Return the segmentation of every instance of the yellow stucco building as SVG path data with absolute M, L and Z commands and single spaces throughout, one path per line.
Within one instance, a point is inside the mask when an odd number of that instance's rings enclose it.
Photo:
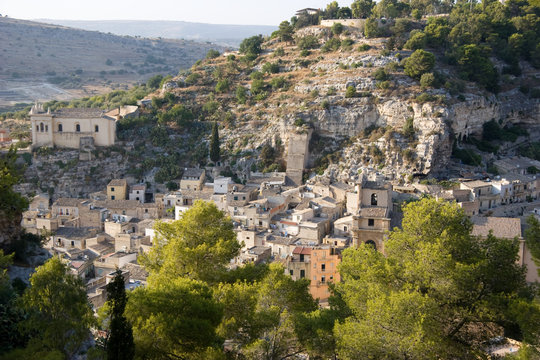
M 98 146 L 109 146 L 114 145 L 116 138 L 116 118 L 106 115 L 104 111 L 100 109 L 92 109 L 84 108 L 76 109 L 66 108 L 57 110 L 52 112 L 48 110 L 44 111 L 42 105 L 37 104 L 32 107 L 30 113 L 32 132 L 32 147 L 55 147 L 80 149 L 81 139 L 93 141 L 93 145 Z

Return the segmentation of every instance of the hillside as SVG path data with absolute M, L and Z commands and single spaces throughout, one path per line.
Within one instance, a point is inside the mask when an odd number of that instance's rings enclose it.
M 189 68 L 195 61 L 204 57 L 209 49 L 220 47 L 206 43 L 182 40 L 152 39 L 136 38 L 75 29 L 67 27 L 1 17 L 0 25 L 0 106 L 21 102 L 32 102 L 36 100 L 66 100 L 105 92 L 117 88 L 125 88 L 133 83 L 143 81 L 156 74 L 176 74 L 181 69 Z
M 173 39 L 186 39 L 200 41 L 208 41 L 225 46 L 237 47 L 244 38 L 258 34 L 269 35 L 278 28 L 276 26 L 256 25 L 239 25 L 211 24 L 180 21 L 155 21 L 133 20 L 114 20 L 96 21 L 39 19 L 37 21 L 93 31 L 98 31 L 120 35 L 137 36 L 153 38 L 159 37 Z
M 488 53 L 480 35 L 477 44 L 453 46 L 450 42 L 452 16 L 429 19 L 398 19 L 375 25 L 377 33 L 369 35 L 368 27 L 341 27 L 315 25 L 284 28 L 272 38 L 252 37 L 242 42 L 241 51 L 204 60 L 167 82 L 155 94 L 152 109 L 143 109 L 143 119 L 119 123 L 118 140 L 134 150 L 110 149 L 102 153 L 103 167 L 93 163 L 57 169 L 46 163 L 73 160 L 59 153 L 39 159 L 29 169 L 27 175 L 35 187 L 39 178 L 41 190 L 59 189 L 53 175 L 72 178 L 68 170 L 78 175 L 78 180 L 64 183 L 64 195 L 90 192 L 107 182 L 108 175 L 98 176 L 102 168 L 118 177 L 128 176 L 154 184 L 159 188 L 180 176 L 183 166 L 207 166 L 208 174 L 232 176 L 240 181 L 254 171 L 283 171 L 287 168 L 290 143 L 299 140 L 294 135 L 308 134 L 309 148 L 307 167 L 303 169 L 304 179 L 320 176 L 332 181 L 354 181 L 363 173 L 377 172 L 398 183 L 410 183 L 415 177 L 456 178 L 464 176 L 496 176 L 498 171 L 491 164 L 498 158 L 520 154 L 535 158 L 540 156 L 539 79 L 534 55 L 518 57 Z M 214 120 L 220 127 L 221 153 L 220 167 L 208 160 L 211 124 Z M 94 106 L 89 101 L 72 106 Z M 81 176 L 92 168 L 91 176 Z M 48 104 L 52 109 L 62 104 Z M 455 29 L 463 25 L 458 19 Z M 501 46 L 497 51 L 507 51 Z

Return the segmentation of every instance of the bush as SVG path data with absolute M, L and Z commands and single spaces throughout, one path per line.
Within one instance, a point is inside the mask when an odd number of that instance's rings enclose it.
M 272 89 L 276 90 L 277 89 L 286 88 L 287 84 L 287 82 L 283 76 L 273 78 L 270 82 L 270 86 L 271 84 Z
M 301 50 L 300 55 L 300 56 L 305 57 L 309 56 L 311 52 L 309 51 L 311 50 L 303 49 L 305 50 Z
M 418 95 L 415 99 L 416 102 L 422 104 L 428 102 L 432 102 L 437 100 L 438 98 L 434 95 L 426 93 L 421 93 L 423 94 Z
M 411 56 L 405 60 L 404 72 L 407 75 L 418 80 L 420 79 L 423 74 L 428 72 L 432 70 L 435 64 L 435 56 L 431 53 L 420 49 L 413 52 Z
M 240 85 L 236 87 L 236 97 L 237 101 L 239 104 L 243 104 L 246 102 L 247 96 L 247 89 L 244 87 Z
M 426 34 L 419 30 L 413 30 L 411 32 L 409 40 L 404 44 L 404 49 L 416 50 L 425 48 L 427 42 L 427 38 Z
M 297 45 L 299 49 L 304 49 L 306 50 L 318 48 L 319 44 L 318 40 L 315 36 L 311 35 L 307 35 L 305 36 L 300 38 L 296 38 L 296 45 Z
M 266 62 L 262 67 L 262 72 L 272 74 L 279 73 L 280 69 L 279 64 L 277 63 L 272 63 Z
M 214 49 L 210 49 L 207 53 L 206 55 L 206 59 L 212 59 L 216 58 L 220 56 L 220 52 Z
M 362 44 L 358 46 L 357 49 L 360 52 L 369 51 L 367 50 L 371 49 L 371 46 L 367 44 Z
M 323 100 L 321 103 L 321 108 L 325 110 L 329 110 L 330 108 L 330 104 L 328 100 Z
M 410 118 L 407 118 L 405 123 L 403 127 L 403 135 L 410 140 L 413 140 L 415 135 L 414 123 L 414 119 L 412 117 L 408 117 Z
M 331 38 L 325 43 L 321 49 L 321 51 L 325 53 L 335 51 L 337 51 L 341 45 L 341 41 L 339 39 L 335 38 Z
M 460 160 L 465 164 L 474 166 L 478 166 L 481 165 L 482 160 L 480 156 L 471 150 L 464 149 L 460 149 L 456 147 L 455 147 L 452 152 L 452 156 Z
M 251 92 L 254 96 L 255 95 L 262 93 L 266 86 L 265 82 L 262 80 L 253 80 L 251 86 Z
M 258 71 L 255 71 L 250 74 L 250 78 L 253 80 L 262 80 L 264 75 L 262 75 L 264 74 Z
M 420 80 L 420 84 L 423 88 L 434 87 L 435 87 L 436 81 L 435 75 L 432 73 L 425 73 L 421 75 Z
M 195 85 L 201 77 L 200 74 L 196 73 L 192 73 L 186 77 L 185 82 L 188 85 Z
M 335 87 L 330 87 L 327 91 L 327 96 L 331 96 L 336 95 L 337 91 Z
M 342 33 L 344 28 L 342 24 L 340 23 L 334 23 L 332 27 L 331 26 L 331 30 L 334 35 L 338 35 Z
M 384 81 L 389 79 L 389 77 L 384 68 L 379 68 L 373 72 L 372 75 L 376 81 Z
M 217 85 L 216 83 L 215 91 L 219 93 L 223 93 L 228 91 L 230 86 L 230 83 L 228 79 L 224 79 L 219 81 L 218 81 Z
M 354 42 L 352 39 L 348 38 L 341 41 L 341 45 L 342 49 L 346 50 L 350 50 L 351 49 Z
M 357 96 L 356 87 L 352 86 L 348 86 L 346 90 L 345 97 L 348 98 L 353 98 Z
M 274 51 L 273 56 L 277 57 L 282 56 L 286 55 L 285 54 L 283 47 L 279 47 Z
M 263 39 L 262 35 L 257 35 L 244 39 L 241 43 L 239 49 L 240 53 L 244 54 L 251 58 L 256 58 L 262 51 L 262 47 Z

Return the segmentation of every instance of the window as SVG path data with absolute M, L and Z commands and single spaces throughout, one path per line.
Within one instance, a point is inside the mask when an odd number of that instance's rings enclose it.
M 58 132 L 62 132 L 63 130 L 63 125 L 62 124 L 58 124 Z
M 113 194 L 111 197 L 111 200 L 115 200 L 115 196 Z
M 124 209 L 122 212 L 122 215 L 126 215 L 126 211 Z
M 291 277 L 292 276 L 294 275 L 294 271 L 292 270 L 289 271 Z
M 378 202 L 377 195 L 378 194 L 374 193 L 371 196 L 371 205 L 373 206 L 377 206 Z
M 42 123 L 40 123 L 40 131 L 43 132 L 44 130 L 44 124 Z
M 300 254 L 300 262 L 304 262 L 305 260 L 305 255 L 304 254 Z
M 74 241 L 71 241 L 71 246 L 74 246 Z
M 76 124 L 75 130 L 76 132 L 80 132 L 81 131 L 80 126 L 80 124 Z
M 145 212 L 146 213 L 148 213 L 148 209 L 146 207 Z
M 323 277 L 322 275 L 321 279 L 321 283 L 325 283 L 325 279 L 326 280 L 324 275 Z
M 373 227 L 374 225 L 374 219 L 368 219 L 368 226 Z
M 135 200 L 140 201 L 140 198 L 138 197 L 135 198 L 137 199 Z
M 305 278 L 305 270 L 300 270 L 300 278 Z
M 324 272 L 325 272 L 325 264 L 321 264 L 321 271 Z
M 95 132 L 99 132 L 99 126 L 97 125 L 95 125 Z
M 348 227 L 346 226 L 344 226 L 344 230 L 345 232 L 348 231 Z
M 233 198 L 234 200 L 238 200 L 238 196 L 234 196 Z
M 114 192 L 115 190 L 115 188 L 113 187 L 111 187 L 111 192 Z
M 370 240 L 367 240 L 365 244 L 372 246 L 375 250 L 377 249 L 376 244 L 374 241 Z

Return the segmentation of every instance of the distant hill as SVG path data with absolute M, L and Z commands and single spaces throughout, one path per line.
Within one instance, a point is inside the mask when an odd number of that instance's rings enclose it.
M 125 88 L 131 84 L 145 80 L 156 74 L 177 74 L 179 70 L 188 68 L 199 59 L 203 58 L 209 49 L 213 48 L 223 51 L 224 48 L 214 44 L 197 42 L 189 40 L 151 39 L 116 35 L 30 21 L 0 17 L 0 105 L 7 105 L 19 102 L 31 102 L 35 100 L 64 100 L 101 93 L 117 88 Z
M 88 30 L 92 30 L 104 32 L 108 32 L 119 35 L 124 35 L 148 37 L 158 37 L 176 39 L 186 39 L 202 41 L 209 41 L 223 45 L 237 47 L 242 40 L 247 37 L 259 34 L 268 35 L 277 30 L 277 26 L 255 25 L 234 25 L 212 24 L 178 21 L 159 21 L 125 20 L 91 21 L 69 20 L 61 20 L 39 19 L 39 21 Z

